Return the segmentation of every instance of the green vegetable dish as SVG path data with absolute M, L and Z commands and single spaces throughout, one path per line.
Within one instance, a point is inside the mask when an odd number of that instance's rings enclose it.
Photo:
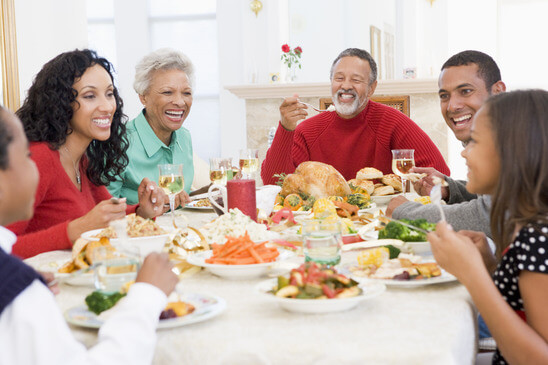
M 389 222 L 384 229 L 380 230 L 378 237 L 380 239 L 397 239 L 401 240 L 405 242 L 422 242 L 427 241 L 426 234 L 402 225 L 398 223 L 394 222 Z M 436 223 L 431 223 L 423 219 L 411 220 L 405 219 L 401 219 L 401 221 L 422 229 L 429 231 L 435 230 Z
M 85 301 L 90 311 L 98 315 L 102 312 L 107 310 L 113 307 L 120 299 L 126 295 L 119 292 L 110 293 L 106 293 L 99 291 L 94 291 L 85 298 Z

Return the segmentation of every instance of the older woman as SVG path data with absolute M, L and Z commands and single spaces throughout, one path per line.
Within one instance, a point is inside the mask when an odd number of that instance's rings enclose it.
M 144 108 L 138 116 L 127 123 L 129 146 L 128 151 L 129 163 L 126 169 L 107 187 L 113 196 L 126 197 L 129 204 L 136 202 L 139 183 L 145 176 L 157 182 L 159 175 L 158 164 L 183 164 L 183 171 L 185 184 L 184 191 L 178 197 L 178 201 L 183 203 L 188 200 L 188 194 L 194 176 L 193 155 L 192 145 L 190 132 L 182 125 L 189 113 L 193 102 L 193 80 L 194 72 L 192 62 L 182 53 L 166 47 L 155 51 L 145 56 L 136 67 L 136 73 L 134 87 Z
M 83 232 L 108 226 L 109 222 L 134 212 L 145 218 L 151 218 L 163 213 L 163 205 L 167 197 L 153 182 L 146 179 L 139 181 L 138 206 L 126 206 L 125 199 L 112 199 L 105 186 L 124 169 L 127 163 L 125 131 L 123 120 L 122 101 L 114 84 L 110 62 L 89 50 L 76 50 L 61 54 L 45 64 L 36 76 L 23 105 L 17 112 L 29 140 L 31 156 L 38 168 L 40 179 L 34 202 L 34 215 L 31 219 L 12 224 L 8 228 L 18 235 L 18 241 L 13 247 L 13 253 L 24 258 L 48 251 L 71 248 L 73 243 Z

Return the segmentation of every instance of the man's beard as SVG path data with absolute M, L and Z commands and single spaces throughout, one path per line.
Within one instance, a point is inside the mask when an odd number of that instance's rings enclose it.
M 351 115 L 356 113 L 363 101 L 359 100 L 358 94 L 354 90 L 350 89 L 348 90 L 340 89 L 332 96 L 333 102 L 336 110 L 339 114 L 344 115 Z M 343 103 L 339 103 L 339 95 L 343 93 L 350 94 L 354 96 L 354 100 L 351 104 Z

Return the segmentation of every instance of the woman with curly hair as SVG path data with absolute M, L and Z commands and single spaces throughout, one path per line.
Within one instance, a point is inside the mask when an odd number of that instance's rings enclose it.
M 105 186 L 123 171 L 128 162 L 126 132 L 123 120 L 122 101 L 114 85 L 111 64 L 91 50 L 76 50 L 61 54 L 47 63 L 37 75 L 22 106 L 17 112 L 29 140 L 31 155 L 39 170 L 40 180 L 34 203 L 34 216 L 29 220 L 15 223 L 7 227 L 18 235 L 18 242 L 13 248 L 13 254 L 24 258 L 48 251 L 71 248 L 73 243 L 83 232 L 106 227 L 110 221 L 122 218 L 127 214 L 134 212 L 145 218 L 151 218 L 163 213 L 163 206 L 167 197 L 154 183 L 144 178 L 139 187 L 139 206 L 127 206 L 124 199 L 112 199 Z

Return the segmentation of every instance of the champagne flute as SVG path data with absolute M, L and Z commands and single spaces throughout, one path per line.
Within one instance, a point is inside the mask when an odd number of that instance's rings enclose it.
M 414 149 L 397 149 L 392 151 L 392 157 L 393 155 L 392 164 L 392 171 L 397 175 L 401 177 L 402 183 L 403 196 L 405 197 L 406 190 L 406 177 L 412 167 L 413 168 L 415 166 L 414 155 Z
M 174 207 L 175 203 L 175 196 L 179 193 L 184 190 L 184 186 L 183 165 L 181 164 L 158 164 L 159 172 L 159 187 L 163 189 L 166 194 L 168 194 L 169 198 L 170 207 L 172 220 L 174 227 L 177 228 L 175 221 Z
M 239 166 L 242 174 L 242 178 L 247 179 L 255 179 L 255 176 L 259 168 L 258 149 L 240 149 L 240 155 Z

